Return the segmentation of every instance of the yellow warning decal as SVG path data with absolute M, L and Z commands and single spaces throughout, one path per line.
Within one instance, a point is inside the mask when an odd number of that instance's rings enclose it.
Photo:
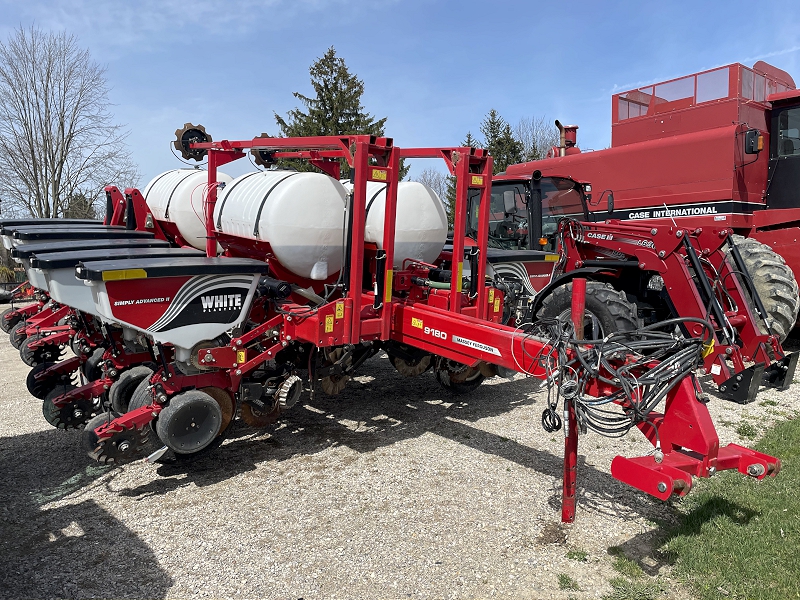
M 372 168 L 371 179 L 377 181 L 387 181 L 388 177 L 388 172 L 383 169 Z
M 103 281 L 108 281 L 127 280 L 147 278 L 147 272 L 143 269 L 122 269 L 124 270 L 103 271 L 102 278 Z
M 392 295 L 393 275 L 393 269 L 388 269 L 386 273 L 385 291 L 384 298 L 384 303 L 390 303 Z
M 713 352 L 715 344 L 715 340 L 711 339 L 709 343 L 702 346 L 701 354 L 702 358 L 706 358 L 708 356 Z
M 423 320 L 418 318 L 413 318 L 412 316 L 411 323 L 412 327 L 423 329 Z
M 492 288 L 491 287 L 488 291 L 488 301 L 490 304 L 494 302 L 494 296 L 495 290 Z
M 344 316 L 344 302 L 337 302 L 335 306 L 335 317 L 338 321 L 338 319 L 342 319 Z
M 246 352 L 242 350 L 238 350 L 240 351 L 237 351 L 237 363 L 240 364 L 244 364 L 246 361 Z
M 483 186 L 484 184 L 484 177 L 480 175 L 472 175 L 471 180 L 471 185 L 476 186 Z
M 327 315 L 325 318 L 325 333 L 332 333 L 334 328 L 334 316 L 332 315 Z
M 463 262 L 457 262 L 457 275 L 455 283 L 455 289 L 456 293 L 460 293 L 462 290 L 463 266 Z
M 559 258 L 559 254 L 549 254 L 545 255 L 545 262 L 557 262 Z
M 494 301 L 494 312 L 496 313 L 500 311 L 500 299 L 498 298 L 497 297 Z

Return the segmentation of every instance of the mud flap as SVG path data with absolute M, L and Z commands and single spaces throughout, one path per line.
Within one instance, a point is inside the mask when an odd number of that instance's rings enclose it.
M 762 384 L 767 387 L 774 388 L 780 391 L 785 391 L 792 383 L 798 360 L 799 354 L 794 352 L 780 360 L 775 362 L 764 370 Z
M 738 373 L 719 385 L 719 392 L 723 399 L 732 401 L 741 404 L 749 404 L 755 400 L 758 389 L 762 382 L 765 369 L 764 363 L 758 363 L 753 366 L 746 369 Z

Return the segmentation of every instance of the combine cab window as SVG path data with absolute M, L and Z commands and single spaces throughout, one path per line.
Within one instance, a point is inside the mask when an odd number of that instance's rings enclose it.
M 800 106 L 784 110 L 778 117 L 777 143 L 776 152 L 778 157 L 785 156 L 793 156 L 800 155 Z

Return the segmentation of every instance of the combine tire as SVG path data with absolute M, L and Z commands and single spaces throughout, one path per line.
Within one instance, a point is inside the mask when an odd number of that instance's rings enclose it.
M 770 318 L 772 331 L 779 336 L 780 340 L 784 341 L 794 327 L 797 320 L 800 298 L 798 294 L 798 284 L 792 271 L 786 264 L 784 259 L 767 245 L 756 240 L 735 235 L 733 237 L 756 289 Z
M 639 329 L 641 325 L 635 305 L 628 301 L 624 293 L 613 288 L 610 284 L 596 281 L 587 281 L 584 327 L 584 339 L 600 339 L 612 333 L 620 331 L 633 331 Z M 572 282 L 554 290 L 543 302 L 542 308 L 539 313 L 539 318 L 556 318 L 563 321 L 570 321 L 571 315 Z

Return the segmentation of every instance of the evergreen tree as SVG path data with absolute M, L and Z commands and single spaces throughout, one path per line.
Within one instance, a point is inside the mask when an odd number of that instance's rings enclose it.
M 281 130 L 281 134 L 286 137 L 342 135 L 368 135 L 383 136 L 387 117 L 378 119 L 366 112 L 360 100 L 364 92 L 364 82 L 350 72 L 343 58 L 337 56 L 335 49 L 332 45 L 322 57 L 316 60 L 309 69 L 311 83 L 315 93 L 314 98 L 297 92 L 292 93 L 306 107 L 289 110 L 285 118 L 274 112 L 276 121 Z M 299 170 L 315 170 L 306 161 L 281 161 Z M 342 161 L 342 177 L 348 176 L 349 171 L 346 162 Z M 401 179 L 409 169 L 401 166 Z
M 446 199 L 448 220 L 449 228 L 452 230 L 454 226 L 454 211 L 456 195 L 456 178 L 453 176 L 447 176 Z M 479 140 L 475 139 L 469 131 L 460 146 L 464 147 L 481 148 L 482 144 Z
M 508 165 L 522 162 L 523 156 L 523 146 L 515 137 L 511 127 L 498 113 L 495 109 L 491 109 L 485 118 L 480 129 L 485 139 L 483 146 L 487 149 L 494 159 L 493 174 L 505 171 Z

